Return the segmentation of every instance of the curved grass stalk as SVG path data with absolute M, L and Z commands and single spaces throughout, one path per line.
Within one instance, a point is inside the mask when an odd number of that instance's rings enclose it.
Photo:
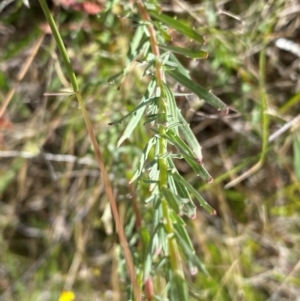
M 49 25 L 50 25 L 52 33 L 59 49 L 66 67 L 72 86 L 77 98 L 87 129 L 88 133 L 94 149 L 98 165 L 102 175 L 107 195 L 109 200 L 117 231 L 124 254 L 129 275 L 133 288 L 134 295 L 136 300 L 142 300 L 139 286 L 137 280 L 132 258 L 128 245 L 117 207 L 113 191 L 105 166 L 103 162 L 102 155 L 96 139 L 90 119 L 86 110 L 80 90 L 77 81 L 76 76 L 71 65 L 66 49 L 55 22 L 47 5 L 45 0 L 39 0 L 40 4 L 42 8 Z
M 266 53 L 265 48 L 267 41 L 266 37 L 264 40 L 264 46 L 260 53 L 259 60 L 259 83 L 260 89 L 261 107 L 262 129 L 262 149 L 261 149 L 259 161 L 244 173 L 238 177 L 226 184 L 224 188 L 228 189 L 234 186 L 250 176 L 256 172 L 261 168 L 264 163 L 265 157 L 268 149 L 269 131 L 269 119 L 267 110 L 268 106 L 267 101 L 267 94 L 265 86 L 265 79 L 266 57 Z

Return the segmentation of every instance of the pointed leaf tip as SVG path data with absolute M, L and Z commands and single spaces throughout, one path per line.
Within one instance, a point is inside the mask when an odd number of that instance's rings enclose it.
M 203 159 L 196 156 L 195 158 L 196 160 L 199 164 L 199 165 L 203 166 L 204 164 L 202 160 Z
M 212 210 L 214 211 L 210 214 L 213 215 L 215 215 L 213 216 L 217 215 L 217 214 L 216 210 Z
M 202 44 L 205 42 L 203 37 L 196 31 L 190 27 L 179 21 L 164 14 L 156 12 L 155 10 L 149 10 L 150 15 L 156 19 L 171 27 L 190 39 L 198 42 Z
M 191 219 L 195 219 L 196 217 L 196 211 L 194 214 L 190 216 Z
M 228 107 L 227 107 L 223 109 L 218 109 L 218 111 L 222 112 L 224 115 L 228 115 L 229 113 L 230 108 Z
M 161 253 L 161 248 L 157 248 L 154 252 L 154 254 L 155 256 L 159 256 Z
M 213 178 L 211 176 L 211 178 L 207 180 L 208 185 L 209 184 L 213 183 Z
M 201 59 L 207 59 L 208 55 L 209 54 L 205 51 L 198 49 L 185 48 L 174 46 L 165 45 L 159 44 L 159 48 L 164 49 L 162 50 L 168 51 L 182 55 L 194 59 L 192 60 Z
M 139 105 L 130 113 L 125 116 L 126 119 L 127 116 L 131 115 L 131 118 L 125 129 L 123 134 L 119 139 L 117 143 L 117 147 L 118 147 L 127 139 L 131 136 L 131 134 L 136 127 L 142 117 L 143 114 L 146 108 L 145 105 L 151 100 L 150 97 L 151 97 L 156 85 L 156 81 L 151 81 L 148 86 L 147 90 L 144 95 Z M 122 121 L 124 118 L 120 120 L 118 121 Z
M 219 111 L 227 113 L 229 109 L 227 105 L 221 101 L 218 97 L 208 91 L 200 85 L 195 82 L 194 82 L 183 74 L 181 73 L 179 69 L 175 70 L 166 70 L 166 73 L 169 75 L 179 83 L 187 88 L 201 99 L 203 99 L 208 103 L 214 107 Z
M 202 197 L 194 187 L 190 184 L 181 176 L 176 172 L 175 171 L 172 175 L 175 181 L 178 182 L 179 182 L 186 187 L 186 189 L 190 191 L 196 198 L 199 202 L 199 203 L 205 210 L 211 214 L 215 211 Z
M 197 275 L 198 271 L 197 267 L 191 267 L 190 270 L 190 274 L 193 276 Z

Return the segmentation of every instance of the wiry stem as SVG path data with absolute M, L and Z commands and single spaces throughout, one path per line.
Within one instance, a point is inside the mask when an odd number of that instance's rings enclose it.
M 67 52 L 54 20 L 46 3 L 45 0 L 39 0 L 41 6 L 43 10 L 51 29 L 52 33 L 56 41 L 58 47 L 62 55 L 63 60 L 66 66 L 68 74 L 72 84 L 73 89 L 75 93 L 85 121 L 89 136 L 93 146 L 95 153 L 98 165 L 101 172 L 107 195 L 109 200 L 117 231 L 119 238 L 124 254 L 128 271 L 131 281 L 133 288 L 135 299 L 139 301 L 142 300 L 140 291 L 136 276 L 136 275 L 132 258 L 124 231 L 118 211 L 111 183 L 110 182 L 97 141 L 93 130 L 92 125 L 85 107 L 81 93 L 78 86 L 76 76 L 71 65 Z

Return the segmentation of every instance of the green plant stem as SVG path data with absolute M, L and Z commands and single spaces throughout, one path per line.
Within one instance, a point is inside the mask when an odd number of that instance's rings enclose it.
M 263 44 L 264 46 L 260 53 L 259 60 L 259 84 L 260 88 L 261 106 L 261 115 L 263 127 L 262 134 L 262 149 L 261 153 L 260 160 L 263 164 L 267 150 L 268 145 L 269 129 L 269 119 L 267 110 L 268 108 L 267 100 L 267 96 L 265 82 L 266 59 L 266 49 L 265 51 L 266 43 L 266 37 L 265 40 Z
M 128 271 L 131 281 L 133 288 L 134 295 L 136 300 L 141 301 L 141 295 L 139 287 L 137 280 L 133 262 L 131 254 L 129 249 L 128 244 L 121 221 L 115 199 L 113 191 L 102 157 L 92 126 L 91 122 L 85 107 L 81 93 L 79 89 L 77 81 L 76 76 L 71 65 L 67 52 L 62 39 L 57 28 L 56 24 L 46 3 L 45 0 L 39 0 L 40 4 L 42 8 L 49 25 L 50 25 L 54 38 L 60 51 L 62 55 L 63 60 L 66 66 L 69 77 L 71 81 L 74 92 L 75 93 L 84 118 L 88 133 L 94 149 L 98 165 L 101 172 L 107 195 L 109 200 L 117 231 L 119 238 L 124 254 Z
M 142 19 L 142 20 L 146 22 L 150 37 L 150 43 L 152 51 L 156 58 L 156 79 L 158 86 L 160 86 L 163 79 L 163 72 L 161 66 L 161 64 L 159 60 L 160 52 L 156 38 L 156 35 L 155 30 L 151 22 L 151 19 L 142 1 L 140 0 L 136 0 L 137 7 Z
M 262 132 L 262 147 L 259 159 L 257 163 L 244 173 L 235 179 L 226 184 L 224 188 L 230 188 L 234 186 L 240 182 L 253 174 L 259 170 L 263 166 L 268 149 L 269 127 L 269 119 L 267 110 L 268 106 L 267 95 L 265 81 L 266 59 L 266 46 L 268 41 L 267 38 L 268 34 L 271 32 L 272 24 L 268 25 L 268 29 L 263 41 L 263 48 L 260 53 L 259 58 L 259 82 L 261 105 Z
M 165 136 L 167 121 L 167 106 L 166 101 L 164 97 L 161 92 L 158 104 L 158 130 L 160 135 L 159 142 L 159 167 L 160 175 L 158 184 L 160 189 L 161 188 L 168 185 L 168 172 L 167 159 L 162 157 L 167 151 L 167 140 L 161 137 Z M 163 197 L 162 202 L 162 208 L 165 226 L 166 231 L 168 236 L 168 243 L 170 262 L 172 269 L 174 273 L 179 273 L 183 277 L 182 267 L 180 260 L 178 246 L 174 235 L 175 231 L 172 223 L 169 211 L 169 204 Z M 149 32 L 151 49 L 156 58 L 155 70 L 155 74 L 157 86 L 161 89 L 161 87 L 163 80 L 163 72 L 160 60 L 159 61 L 160 52 L 156 38 L 156 33 L 154 28 L 151 22 L 151 19 L 142 1 L 138 0 L 136 2 L 141 17 L 147 24 L 147 28 Z
M 71 65 L 70 60 L 65 47 L 62 39 L 52 15 L 45 0 L 39 0 L 41 6 L 48 23 L 51 29 L 51 31 L 55 40 L 57 44 L 57 46 L 62 56 L 65 65 L 67 69 L 67 72 L 69 76 L 74 92 L 78 91 L 79 89 L 76 78 L 76 76 Z
M 169 207 L 168 202 L 164 199 L 162 199 L 162 208 L 164 219 L 165 219 L 164 224 L 166 231 L 168 235 L 168 244 L 169 250 L 170 264 L 172 268 L 173 272 L 178 273 L 183 277 L 183 273 L 179 256 L 178 246 L 176 241 L 174 232 L 175 233 L 173 225 L 170 216 L 169 211 Z

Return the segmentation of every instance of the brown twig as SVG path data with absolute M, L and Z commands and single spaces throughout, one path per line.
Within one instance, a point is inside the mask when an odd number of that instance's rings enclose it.
M 121 246 L 123 250 L 128 272 L 133 288 L 134 295 L 137 301 L 141 301 L 141 294 L 139 286 L 137 280 L 132 257 L 129 249 L 128 244 L 118 210 L 111 183 L 108 176 L 103 160 L 102 155 L 95 136 L 90 119 L 89 119 L 84 103 L 80 92 L 76 91 L 77 98 L 84 118 L 89 135 L 91 141 L 95 152 L 96 159 L 100 169 L 106 192 L 111 208 L 115 223 Z

